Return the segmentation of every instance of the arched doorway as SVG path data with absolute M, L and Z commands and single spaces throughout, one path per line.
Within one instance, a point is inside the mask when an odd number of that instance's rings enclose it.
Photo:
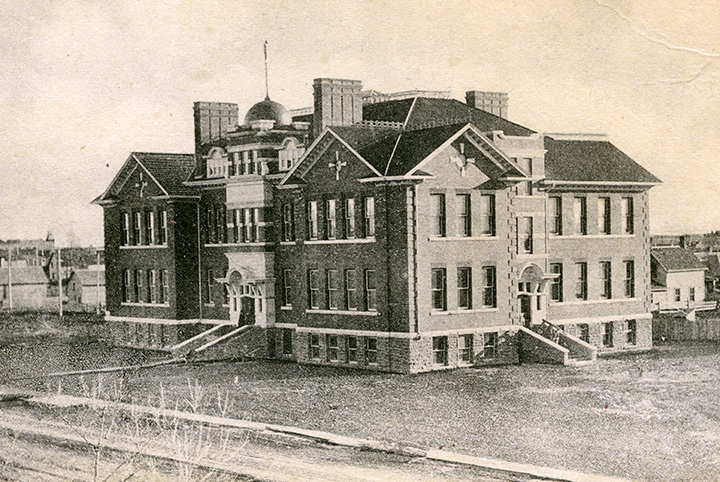
M 230 303 L 230 319 L 231 323 L 241 326 L 254 324 L 256 316 L 256 304 L 262 303 L 262 295 L 261 291 L 253 279 L 237 270 L 232 270 L 224 281 L 225 287 L 228 291 Z
M 540 324 L 546 316 L 546 310 L 547 302 L 545 290 L 547 280 L 552 278 L 552 275 L 547 276 L 541 268 L 536 264 L 532 263 L 525 266 L 521 273 L 518 282 L 518 298 L 520 317 L 520 323 L 529 328 L 533 324 Z

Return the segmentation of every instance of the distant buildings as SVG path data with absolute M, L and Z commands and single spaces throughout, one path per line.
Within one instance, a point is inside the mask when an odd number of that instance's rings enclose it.
M 716 302 L 706 303 L 705 280 L 708 269 L 691 251 L 677 246 L 667 246 L 665 247 L 653 247 L 651 253 L 651 275 L 653 304 L 658 311 L 697 310 L 715 309 Z

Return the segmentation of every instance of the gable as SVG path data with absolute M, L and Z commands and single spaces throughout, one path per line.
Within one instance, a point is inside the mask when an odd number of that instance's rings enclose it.
M 124 178 L 124 182 L 116 187 L 115 197 L 124 201 L 138 200 L 143 198 L 147 198 L 164 195 L 164 191 L 154 178 L 150 175 L 136 162 L 136 167 Z

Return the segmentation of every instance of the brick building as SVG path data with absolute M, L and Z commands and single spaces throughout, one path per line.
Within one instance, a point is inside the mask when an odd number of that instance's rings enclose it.
M 358 80 L 315 79 L 313 108 L 293 114 L 268 98 L 252 107 L 239 126 L 237 104 L 199 102 L 194 105 L 196 154 L 133 153 L 108 188 L 95 202 L 104 207 L 108 320 L 115 320 L 118 340 L 126 344 L 170 348 L 241 350 L 302 362 L 405 372 L 527 361 L 570 362 L 593 359 L 597 351 L 639 350 L 651 347 L 650 255 L 648 189 L 660 181 L 607 141 L 545 136 L 507 120 L 507 94 L 470 91 L 464 104 L 441 93 L 417 92 L 398 95 L 363 92 Z

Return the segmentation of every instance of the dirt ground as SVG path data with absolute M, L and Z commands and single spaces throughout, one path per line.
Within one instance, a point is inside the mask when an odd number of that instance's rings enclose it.
M 268 362 L 224 363 L 161 367 L 119 375 L 104 375 L 100 384 L 106 391 L 121 384 L 123 396 L 129 401 L 313 429 L 357 437 L 388 440 L 428 449 L 441 447 L 445 450 L 524 463 L 645 480 L 716 480 L 720 465 L 720 345 L 696 343 L 657 346 L 651 353 L 602 358 L 592 365 L 577 368 L 535 365 L 460 370 L 406 376 Z M 108 349 L 95 345 L 56 348 L 48 347 L 39 362 L 28 364 L 39 354 L 16 347 L 0 348 L 0 357 L 6 361 L 5 375 L 45 373 L 51 368 L 143 361 L 149 354 Z M 42 379 L 18 382 L 14 385 L 84 394 L 98 386 L 97 377 L 84 376 L 50 382 Z

